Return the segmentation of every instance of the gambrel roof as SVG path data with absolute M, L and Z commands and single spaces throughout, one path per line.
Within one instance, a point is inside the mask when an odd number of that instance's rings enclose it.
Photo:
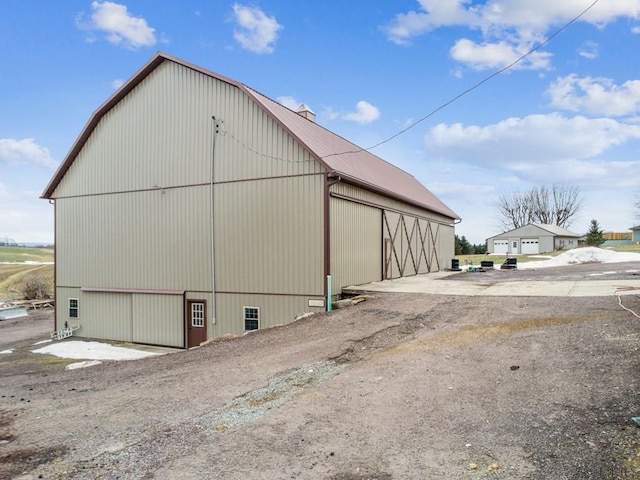
M 459 220 L 459 216 L 447 206 L 410 174 L 374 155 L 312 121 L 300 115 L 243 84 L 197 66 L 188 63 L 164 53 L 159 52 L 103 104 L 95 111 L 43 193 L 42 198 L 51 198 L 57 186 L 104 115 L 139 84 L 146 77 L 161 64 L 166 61 L 173 62 L 239 88 L 257 104 L 286 131 L 296 139 L 326 170 L 342 180 L 402 201 L 436 212 L 454 220 Z

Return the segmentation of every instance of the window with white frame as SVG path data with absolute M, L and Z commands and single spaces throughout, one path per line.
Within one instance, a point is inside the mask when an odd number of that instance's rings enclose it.
M 76 298 L 69 298 L 68 301 L 68 314 L 69 318 L 79 318 L 79 300 Z
M 191 305 L 191 311 L 192 327 L 204 327 L 205 308 L 205 304 L 201 302 L 192 302 Z
M 246 331 L 259 329 L 259 307 L 243 307 L 244 313 L 244 328 Z

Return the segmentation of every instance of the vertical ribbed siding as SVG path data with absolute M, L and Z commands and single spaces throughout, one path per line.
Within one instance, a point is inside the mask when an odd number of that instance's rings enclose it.
M 77 322 L 81 327 L 76 333 L 82 337 L 106 339 L 120 341 L 133 341 L 133 334 L 132 299 L 130 294 L 94 292 L 81 292 L 80 301 L 80 316 Z
M 179 295 L 133 294 L 132 299 L 132 315 L 133 321 L 132 338 L 133 342 L 141 343 L 176 347 L 180 348 L 184 346 L 183 296 Z
M 188 298 L 206 298 L 211 306 L 211 167 L 215 166 L 216 291 L 234 292 L 234 307 L 216 307 L 218 324 L 209 329 L 209 337 L 225 333 L 225 321 L 238 332 L 238 302 L 255 301 L 264 313 L 265 325 L 293 320 L 295 313 L 323 310 L 306 306 L 309 298 L 322 298 L 324 283 L 323 256 L 323 167 L 259 107 L 237 87 L 172 62 L 164 62 L 103 117 L 53 194 L 57 205 L 58 284 L 62 286 L 162 290 L 188 290 Z M 177 308 L 172 298 L 168 308 L 161 307 L 166 301 L 156 294 L 144 299 L 145 307 L 136 307 L 143 297 L 100 295 L 92 291 L 94 302 L 128 298 L 140 319 L 134 341 L 172 345 L 183 340 L 171 318 L 177 318 Z M 213 156 L 213 115 L 220 127 Z M 155 321 L 161 317 L 160 333 L 150 333 Z M 98 313 L 106 331 L 111 329 L 107 318 Z M 114 324 L 119 337 L 122 329 Z
M 323 183 L 321 175 L 304 177 L 276 178 L 217 185 L 215 202 L 217 215 L 215 227 L 216 241 L 216 291 L 227 292 L 321 295 L 323 290 L 323 226 L 322 193 Z
M 382 269 L 382 213 L 380 209 L 336 198 L 331 198 L 331 259 L 332 295 L 340 294 L 343 287 L 351 285 L 356 285 L 380 280 Z
M 77 320 L 69 317 L 68 304 L 68 300 L 71 298 L 76 298 L 80 300 L 82 295 L 79 288 L 63 288 L 56 285 L 55 295 L 57 312 L 55 322 L 56 320 L 55 329 L 58 330 L 64 328 L 65 321 L 71 325 L 78 324 Z M 81 300 L 79 312 L 81 317 L 84 315 L 84 307 Z
M 331 192 L 365 202 L 372 203 L 390 209 L 396 210 L 416 216 L 429 219 L 446 224 L 453 224 L 453 219 L 444 216 L 438 213 L 406 203 L 375 193 L 344 183 L 337 183 L 331 187 Z
M 216 301 L 218 312 L 218 322 L 214 327 L 212 336 L 220 336 L 228 334 L 240 335 L 244 333 L 243 312 L 243 307 L 258 307 L 260 311 L 260 328 L 262 329 L 293 321 L 298 314 L 309 312 L 322 312 L 325 308 L 308 306 L 308 299 L 317 297 L 304 297 L 280 295 L 236 294 L 216 294 Z
M 395 212 L 385 211 L 385 216 L 383 226 L 383 236 L 386 247 L 386 266 L 385 277 L 388 279 L 401 277 L 404 243 L 404 238 L 400 221 L 401 215 Z
M 60 286 L 72 286 L 176 290 L 210 290 L 210 249 L 209 186 L 63 199 L 57 200 L 57 281 Z

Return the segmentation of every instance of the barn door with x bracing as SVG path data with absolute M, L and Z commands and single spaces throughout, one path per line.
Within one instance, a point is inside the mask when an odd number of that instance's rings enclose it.
M 383 278 L 388 279 L 408 276 L 440 270 L 439 262 L 437 254 L 437 247 L 439 231 L 439 224 L 400 213 L 383 210 L 384 264 Z

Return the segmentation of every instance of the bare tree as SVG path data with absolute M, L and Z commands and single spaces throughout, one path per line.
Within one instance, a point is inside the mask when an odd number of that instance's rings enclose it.
M 579 187 L 555 184 L 550 188 L 546 186 L 535 187 L 524 193 L 517 192 L 501 195 L 498 200 L 498 208 L 502 224 L 505 229 L 519 228 L 530 223 L 551 224 L 566 228 L 570 226 L 582 206 L 582 198 Z
M 514 192 L 501 195 L 498 200 L 498 208 L 502 223 L 505 229 L 518 228 L 532 222 L 533 220 L 533 212 L 531 204 L 527 194 L 522 194 L 518 192 Z

